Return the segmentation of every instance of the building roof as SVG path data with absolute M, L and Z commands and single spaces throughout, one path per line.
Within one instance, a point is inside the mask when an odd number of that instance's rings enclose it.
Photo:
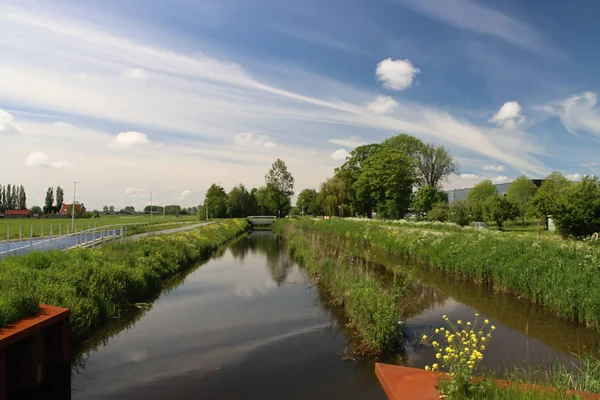
M 63 204 L 59 212 L 59 214 L 67 214 L 71 211 L 69 210 L 72 205 L 72 203 L 70 204 L 63 203 Z M 82 206 L 82 204 L 76 202 L 75 205 L 75 210 L 78 214 L 81 210 Z
M 27 215 L 31 213 L 31 211 L 29 210 L 7 210 L 6 212 L 5 210 L 5 215 Z

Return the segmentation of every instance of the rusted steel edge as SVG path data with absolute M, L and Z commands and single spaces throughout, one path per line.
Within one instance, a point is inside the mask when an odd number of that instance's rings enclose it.
M 25 318 L 4 327 L 0 328 L 0 350 L 10 345 L 29 336 L 34 333 L 43 329 L 59 321 L 69 318 L 70 314 L 70 310 L 66 308 L 58 307 L 44 304 L 40 304 L 38 313 L 30 317 Z
M 383 389 L 390 400 L 438 400 L 440 395 L 437 389 L 438 381 L 440 376 L 447 376 L 447 374 L 422 370 L 414 368 L 393 365 L 376 363 L 375 368 L 376 375 Z M 523 390 L 540 390 L 559 391 L 555 388 L 533 384 L 521 383 L 515 383 L 499 380 L 494 380 L 494 383 L 500 387 L 516 387 Z M 600 395 L 596 394 L 570 390 L 566 393 L 572 395 L 577 395 L 587 400 L 600 400 Z

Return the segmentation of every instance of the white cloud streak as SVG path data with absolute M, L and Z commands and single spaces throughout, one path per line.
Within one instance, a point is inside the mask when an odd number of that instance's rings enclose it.
M 133 68 L 125 70 L 121 73 L 120 77 L 126 79 L 133 80 L 144 81 L 148 79 L 148 74 L 145 70 L 138 68 Z
M 335 150 L 331 155 L 331 158 L 334 160 L 339 161 L 344 160 L 349 156 L 349 152 L 347 150 L 343 149 L 337 149 L 339 150 Z
M 234 143 L 238 146 L 260 148 L 264 148 L 271 149 L 276 147 L 276 142 L 272 141 L 270 137 L 266 135 L 256 135 L 250 132 L 242 132 L 235 135 L 234 139 Z
M 117 135 L 111 142 L 111 147 L 114 148 L 121 148 L 119 149 L 127 148 L 149 146 L 150 142 L 146 134 L 141 133 L 139 132 L 132 131 L 128 132 L 122 132 Z
M 75 164 L 68 160 L 49 161 L 48 156 L 44 153 L 40 151 L 36 151 L 31 153 L 30 153 L 25 161 L 25 166 L 30 167 L 50 168 L 55 169 L 63 169 L 67 170 L 71 169 Z
M 481 176 L 477 174 L 464 173 L 459 175 L 460 177 L 460 178 L 473 180 L 474 179 L 480 179 L 481 177 Z
M 377 114 L 384 114 L 392 112 L 398 105 L 398 102 L 389 96 L 376 96 L 378 97 L 367 105 L 367 109 Z
M 505 170 L 505 167 L 502 165 L 484 165 L 483 167 L 482 165 L 482 170 L 487 171 L 501 172 Z
M 346 147 L 353 148 L 361 146 L 367 144 L 365 140 L 358 136 L 351 136 L 351 137 L 344 139 L 329 139 L 329 142 L 335 144 Z

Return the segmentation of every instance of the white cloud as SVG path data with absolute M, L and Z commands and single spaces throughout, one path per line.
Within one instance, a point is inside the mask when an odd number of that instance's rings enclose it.
M 582 177 L 582 175 L 578 173 L 572 173 L 574 174 L 569 174 L 565 175 L 566 179 L 567 179 L 570 181 L 581 181 Z
M 331 154 L 331 158 L 336 161 L 345 160 L 349 155 L 348 151 L 344 149 L 338 149 Z
M 190 190 L 185 190 L 180 193 L 179 199 L 183 200 L 184 199 L 192 193 L 192 191 Z
M 481 177 L 481 176 L 477 174 L 464 173 L 459 175 L 461 177 L 459 178 L 468 179 L 480 179 Z
M 504 183 L 512 181 L 510 180 L 512 179 L 506 176 L 497 176 L 492 178 L 492 182 L 497 183 Z
M 376 96 L 378 97 L 367 105 L 367 109 L 377 114 L 383 114 L 391 112 L 398 106 L 398 102 L 389 96 Z
M 596 162 L 590 162 L 588 163 L 583 163 L 579 165 L 582 167 L 592 168 L 598 166 L 598 163 Z
M 71 124 L 61 121 L 57 121 L 52 124 L 52 125 L 58 128 L 65 129 L 72 128 L 75 126 Z
M 128 148 L 133 147 L 146 146 L 150 144 L 150 142 L 146 134 L 138 132 L 132 131 L 127 132 L 122 132 L 117 135 L 111 142 L 111 147 L 116 148 Z
M 0 109 L 0 135 L 19 135 L 23 134 L 21 127 L 15 123 L 14 118 L 11 114 Z
M 421 72 L 418 68 L 414 67 L 412 63 L 408 59 L 402 60 L 393 60 L 389 58 L 378 63 L 376 71 L 376 75 L 378 80 L 383 82 L 383 87 L 394 90 L 403 90 L 411 86 L 415 75 Z
M 145 70 L 138 68 L 133 68 L 125 70 L 121 73 L 120 77 L 125 79 L 134 80 L 144 81 L 148 79 L 148 74 Z
M 240 132 L 234 136 L 234 142 L 237 146 L 261 148 L 275 148 L 276 144 L 269 136 L 263 135 L 256 135 L 250 132 Z
M 29 154 L 29 155 L 25 161 L 25 166 L 30 167 L 52 168 L 55 169 L 71 169 L 75 164 L 68 160 L 62 160 L 50 162 L 48 156 L 44 153 L 40 151 L 36 151 Z
M 526 118 L 521 115 L 522 109 L 519 103 L 515 101 L 510 101 L 503 104 L 499 110 L 495 113 L 489 121 L 503 127 L 507 129 L 515 129 L 519 125 L 524 123 L 525 119 Z
M 564 127 L 571 133 L 586 132 L 600 135 L 600 110 L 596 107 L 597 103 L 597 95 L 592 92 L 585 92 L 578 95 L 574 95 L 555 106 L 548 105 L 542 108 L 543 110 L 559 117 Z
M 484 165 L 481 170 L 488 171 L 501 172 L 505 170 L 505 167 L 502 165 Z
M 344 139 L 329 139 L 328 141 L 331 143 L 351 148 L 353 148 L 361 146 L 367 144 L 365 140 L 358 136 L 351 136 L 351 137 Z
M 148 192 L 149 191 L 145 188 L 139 188 L 129 187 L 125 189 L 125 194 L 129 195 L 130 194 L 135 194 L 144 192 Z

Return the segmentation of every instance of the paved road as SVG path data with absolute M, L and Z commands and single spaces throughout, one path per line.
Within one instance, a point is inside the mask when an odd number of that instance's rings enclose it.
M 41 251 L 60 250 L 67 249 L 80 244 L 87 243 L 88 248 L 92 243 L 96 239 L 106 238 L 108 234 L 105 232 L 96 232 L 88 231 L 80 234 L 51 238 L 35 238 L 32 240 L 19 240 L 21 241 L 0 242 L 0 259 L 4 258 L 8 254 L 12 256 L 26 254 L 32 251 Z M 124 238 L 124 241 L 136 240 L 145 237 L 172 233 L 194 229 L 214 222 L 205 222 L 181 227 L 132 235 Z M 114 239 L 118 239 L 120 230 L 116 228 Z M 112 236 L 112 230 L 109 235 Z

